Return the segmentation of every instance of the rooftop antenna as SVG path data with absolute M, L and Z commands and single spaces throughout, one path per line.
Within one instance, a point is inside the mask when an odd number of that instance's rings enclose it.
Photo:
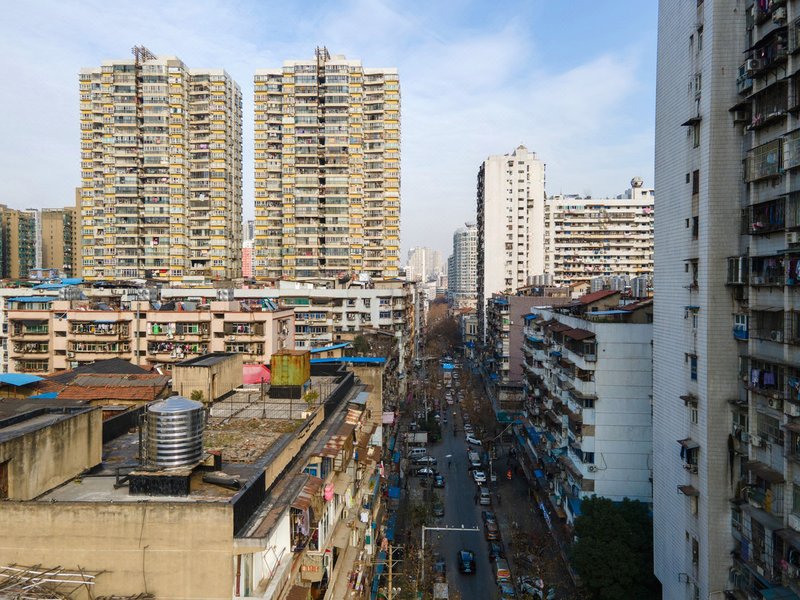
M 147 60 L 154 60 L 158 57 L 149 50 L 149 49 L 142 45 L 134 46 L 131 51 L 135 59 L 135 63 L 138 65 L 143 62 Z

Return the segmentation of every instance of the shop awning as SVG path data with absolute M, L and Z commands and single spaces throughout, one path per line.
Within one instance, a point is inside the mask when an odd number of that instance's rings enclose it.
M 747 461 L 745 464 L 745 469 L 758 477 L 771 484 L 783 483 L 785 480 L 782 473 L 773 469 L 768 465 L 759 461 Z

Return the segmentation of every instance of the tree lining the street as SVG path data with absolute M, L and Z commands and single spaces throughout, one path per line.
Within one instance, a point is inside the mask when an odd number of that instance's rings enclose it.
M 653 549 L 652 526 L 647 505 L 638 501 L 625 499 L 617 504 L 607 498 L 593 496 L 582 501 L 581 514 L 576 520 L 574 532 L 578 539 L 572 548 L 572 563 L 580 576 L 582 585 L 590 598 L 597 600 L 615 600 L 625 598 L 651 598 L 660 597 L 659 584 L 653 573 Z

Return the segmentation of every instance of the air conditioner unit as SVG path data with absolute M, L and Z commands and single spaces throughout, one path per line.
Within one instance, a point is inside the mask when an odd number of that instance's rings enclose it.
M 589 465 L 587 468 L 589 472 L 596 472 L 598 469 L 599 468 L 595 465 Z
M 780 24 L 786 21 L 787 16 L 786 7 L 779 7 L 773 11 L 772 16 L 772 20 L 774 24 Z
M 770 332 L 770 339 L 773 341 L 778 342 L 782 342 L 783 340 L 783 332 L 780 330 L 774 330 Z
M 752 75 L 761 68 L 761 64 L 759 59 L 750 59 L 745 62 L 745 70 L 748 75 Z
M 236 341 L 236 337 L 235 335 L 232 335 L 228 336 L 228 341 Z
M 791 417 L 800 417 L 800 406 L 792 403 L 784 403 L 784 408 L 787 415 Z
M 69 351 L 71 352 L 67 352 L 67 357 L 70 358 L 74 358 L 75 354 L 76 353 Z
M 789 232 L 787 238 L 787 243 L 790 244 L 796 244 L 800 243 L 800 232 L 794 231 L 793 232 Z
M 763 447 L 764 443 L 762 438 L 761 437 L 756 435 L 752 435 L 751 437 L 750 435 L 750 442 L 752 446 L 757 447 Z
M 745 109 L 738 109 L 733 112 L 733 119 L 734 123 L 745 123 L 750 120 L 749 115 L 749 111 Z

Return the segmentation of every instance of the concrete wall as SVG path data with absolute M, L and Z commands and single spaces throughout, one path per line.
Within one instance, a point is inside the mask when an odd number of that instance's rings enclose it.
M 214 401 L 242 385 L 243 360 L 241 355 L 233 354 L 211 365 L 205 366 L 184 365 L 176 364 L 173 368 L 173 389 L 177 394 L 190 398 L 192 391 L 199 390 L 203 392 L 203 401 L 208 402 Z
M 294 436 L 288 444 L 282 449 L 280 453 L 269 462 L 265 469 L 265 486 L 268 490 L 275 482 L 289 463 L 299 454 L 303 446 L 324 421 L 324 411 L 322 407 L 318 407 L 312 416 L 300 429 L 295 432 Z
M 105 571 L 97 579 L 93 591 L 94 597 L 101 595 L 128 595 L 149 592 L 161 600 L 230 599 L 232 595 L 233 569 L 232 508 L 230 504 L 165 502 L 79 503 L 6 502 L 0 512 L 0 564 L 41 565 L 45 568 L 59 566 L 74 571 L 79 566 L 88 571 Z
M 100 463 L 102 458 L 102 411 L 90 410 L 70 417 L 54 424 L 19 436 L 0 444 L 0 463 L 8 461 L 9 498 L 13 500 L 29 500 L 61 484 Z M 0 526 L 3 536 L 7 535 L 5 529 Z

